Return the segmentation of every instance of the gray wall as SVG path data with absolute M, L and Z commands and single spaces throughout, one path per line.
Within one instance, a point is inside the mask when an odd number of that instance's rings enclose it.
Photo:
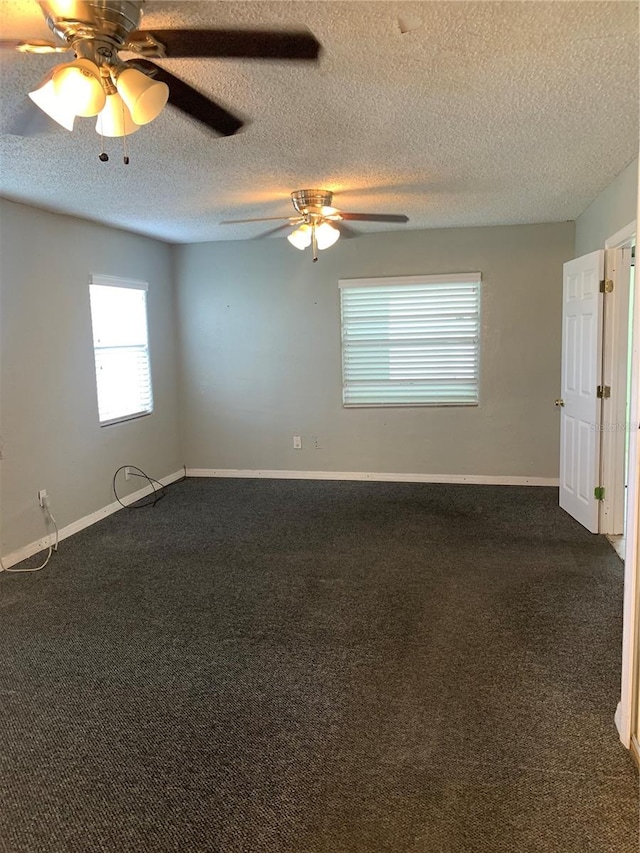
M 176 249 L 184 452 L 188 467 L 500 475 L 555 477 L 558 473 L 558 413 L 552 403 L 559 389 L 562 263 L 574 256 L 574 223 L 382 233 L 339 242 L 312 265 L 309 251 L 302 253 L 281 239 L 188 245 Z M 340 332 L 338 278 L 443 273 L 480 270 L 483 276 L 481 375 L 481 405 L 476 408 L 343 409 L 341 405 Z M 302 435 L 303 450 L 292 450 L 292 435 Z
M 638 192 L 638 159 L 636 159 L 595 199 L 576 221 L 576 238 L 575 253 L 577 257 L 605 247 L 605 240 L 637 218 Z
M 118 465 L 135 464 L 157 478 L 178 470 L 183 462 L 179 448 L 172 259 L 172 247 L 154 240 L 5 201 L 0 201 L 1 428 L 5 457 L 1 465 L 2 549 L 3 555 L 42 537 L 45 531 L 42 512 L 37 505 L 37 490 L 46 487 L 51 500 L 51 507 L 61 527 L 112 503 L 111 478 Z M 99 428 L 89 303 L 88 274 L 101 273 L 149 281 L 149 333 L 155 409 L 153 415 L 126 423 Z

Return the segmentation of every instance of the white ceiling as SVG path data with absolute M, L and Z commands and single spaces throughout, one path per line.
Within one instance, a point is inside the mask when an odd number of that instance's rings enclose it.
M 270 225 L 220 226 L 220 220 L 292 214 L 289 191 L 316 186 L 336 191 L 335 206 L 352 211 L 406 213 L 411 219 L 407 226 L 356 223 L 359 231 L 544 222 L 574 219 L 638 153 L 638 3 L 632 2 L 335 2 L 159 2 L 148 0 L 142 27 L 240 27 L 310 29 L 324 47 L 318 64 L 235 60 L 166 60 L 160 63 L 248 122 L 235 137 L 218 138 L 170 107 L 128 140 L 131 165 L 122 164 L 122 140 L 108 140 L 109 163 L 99 162 L 100 144 L 92 119 L 78 119 L 73 134 L 61 129 L 47 136 L 24 138 L 5 133 L 24 104 L 25 96 L 62 57 L 1 52 L 0 155 L 0 195 L 175 242 L 251 238 Z M 1 38 L 50 36 L 35 0 L 0 0 Z M 402 34 L 399 16 L 416 28 Z

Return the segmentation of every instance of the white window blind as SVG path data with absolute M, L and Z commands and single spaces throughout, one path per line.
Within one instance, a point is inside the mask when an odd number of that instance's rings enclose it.
M 396 278 L 340 280 L 342 327 L 343 401 L 345 406 L 477 405 L 479 396 L 479 350 L 481 273 L 466 273 L 435 276 L 416 276 Z
M 105 425 L 149 414 L 153 407 L 151 377 L 148 347 L 146 297 L 147 283 L 93 275 L 90 284 L 90 298 L 96 373 L 99 417 L 100 424 Z

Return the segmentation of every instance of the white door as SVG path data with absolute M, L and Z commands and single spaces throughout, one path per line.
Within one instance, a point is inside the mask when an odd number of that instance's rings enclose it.
M 600 250 L 564 264 L 563 287 L 561 396 L 557 402 L 561 407 L 560 476 L 560 506 L 591 532 L 597 533 L 599 529 L 599 500 L 594 492 L 600 484 L 600 420 L 601 402 L 597 390 L 601 381 L 602 363 L 602 322 L 603 296 L 600 292 L 600 282 L 604 277 L 604 251 Z

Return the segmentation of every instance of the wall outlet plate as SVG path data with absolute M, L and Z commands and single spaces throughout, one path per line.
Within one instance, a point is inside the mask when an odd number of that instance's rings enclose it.
M 301 436 L 295 435 L 293 437 L 293 448 L 296 449 L 301 449 L 302 445 L 301 438 Z

